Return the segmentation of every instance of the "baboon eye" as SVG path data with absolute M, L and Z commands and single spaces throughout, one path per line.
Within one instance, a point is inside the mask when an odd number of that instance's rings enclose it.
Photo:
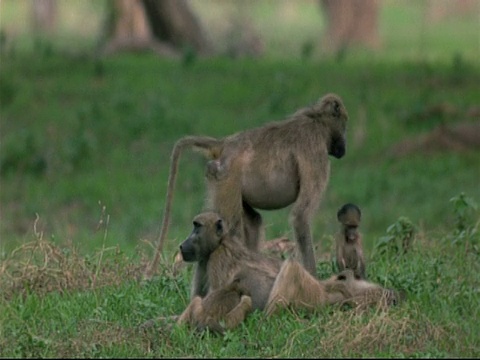
M 337 116 L 341 115 L 340 114 L 340 105 L 338 101 L 334 101 L 333 107 L 334 111 L 334 115 Z
M 346 280 L 346 276 L 342 274 L 338 276 L 337 279 L 340 280 Z
M 198 228 L 202 226 L 201 225 L 198 221 L 193 221 L 193 224 L 194 228 Z
M 223 223 L 221 219 L 217 221 L 215 225 L 216 226 L 216 230 L 217 234 L 221 234 L 223 231 Z

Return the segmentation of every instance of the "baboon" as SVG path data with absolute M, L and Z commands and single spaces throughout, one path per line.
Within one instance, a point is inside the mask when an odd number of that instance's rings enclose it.
M 279 307 L 284 306 L 303 307 L 313 309 L 329 304 L 377 302 L 384 291 L 380 286 L 354 277 L 353 272 L 349 269 L 322 282 L 313 276 L 298 262 L 290 258 L 282 263 L 280 259 L 272 258 L 258 253 L 247 248 L 241 239 L 231 235 L 226 222 L 216 212 L 206 211 L 194 217 L 193 224 L 193 231 L 180 246 L 183 259 L 188 262 L 197 262 L 196 276 L 203 276 L 203 282 L 194 281 L 194 286 L 206 285 L 206 297 L 192 296 L 192 300 L 176 323 L 188 323 L 199 329 L 208 328 L 218 332 L 235 327 L 253 310 L 266 310 L 269 316 Z
M 348 304 L 360 307 L 363 307 L 375 304 L 386 305 L 392 305 L 397 303 L 400 299 L 399 293 L 393 290 L 385 289 L 379 285 L 365 280 L 356 278 L 352 270 L 350 269 L 345 270 L 325 280 L 319 280 L 306 271 L 296 260 L 287 259 L 283 264 L 275 281 L 268 299 L 265 311 L 268 316 L 274 314 L 278 309 L 288 307 L 312 310 L 318 309 L 326 305 L 341 304 Z
M 252 299 L 240 286 L 240 278 L 235 278 L 232 282 L 221 288 L 211 292 L 203 299 L 199 296 L 195 296 L 187 307 L 177 320 L 177 324 L 182 324 L 186 323 L 198 330 L 202 330 L 207 328 L 214 332 L 223 333 L 225 329 L 231 329 L 239 325 L 252 310 Z
M 236 288 L 242 289 L 241 294 L 249 294 L 252 301 L 252 310 L 264 308 L 273 283 L 281 265 L 281 260 L 249 250 L 240 237 L 231 236 L 228 225 L 217 212 L 207 211 L 196 215 L 193 220 L 193 231 L 180 246 L 183 259 L 187 262 L 196 262 L 196 269 L 192 286 L 191 298 L 194 299 L 197 294 L 208 294 L 229 285 L 233 281 L 237 281 Z
M 354 271 L 355 276 L 361 279 L 365 279 L 365 262 L 362 245 L 362 236 L 358 229 L 361 218 L 361 211 L 355 204 L 347 203 L 340 208 L 337 213 L 337 218 L 341 225 L 340 231 L 336 234 L 336 260 L 339 271 L 342 271 L 348 268 Z
M 322 195 L 329 181 L 330 169 L 329 155 L 341 159 L 346 151 L 346 125 L 348 118 L 348 113 L 340 97 L 334 94 L 328 94 L 320 98 L 314 105 L 300 109 L 286 120 L 267 123 L 263 126 L 239 132 L 221 139 L 203 136 L 189 136 L 179 139 L 173 148 L 162 227 L 153 261 L 145 274 L 145 278 L 150 278 L 156 270 L 169 223 L 171 203 L 180 154 L 186 147 L 202 151 L 214 166 L 221 168 L 225 183 L 232 181 L 240 190 L 241 200 L 231 201 L 231 192 L 236 193 L 231 187 L 229 192 L 218 193 L 214 181 L 210 187 L 210 196 L 214 199 L 213 209 L 226 218 L 241 218 L 245 242 L 248 248 L 257 250 L 260 237 L 262 233 L 262 217 L 255 209 L 271 210 L 280 209 L 293 204 L 290 216 L 303 265 L 314 276 L 316 272 L 311 233 L 310 222 L 320 203 Z
M 384 308 L 398 304 L 405 299 L 406 295 L 404 291 L 399 291 L 385 288 L 377 284 L 357 277 L 351 269 L 347 269 L 333 276 L 325 282 L 326 290 L 330 293 L 340 293 L 345 294 L 350 293 L 350 296 L 338 302 L 340 304 L 348 304 L 354 307 L 358 310 L 362 310 L 370 306 L 379 306 Z M 347 292 L 344 291 L 346 287 Z

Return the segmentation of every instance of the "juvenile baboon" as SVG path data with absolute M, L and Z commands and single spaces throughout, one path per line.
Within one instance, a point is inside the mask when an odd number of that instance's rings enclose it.
M 273 283 L 281 265 L 281 260 L 252 251 L 247 248 L 240 237 L 232 236 L 229 230 L 228 223 L 221 218 L 216 212 L 206 211 L 194 217 L 193 222 L 193 231 L 180 246 L 183 259 L 187 262 L 196 262 L 196 269 L 192 286 L 192 300 L 198 294 L 202 297 L 213 291 L 220 289 L 228 285 L 233 281 L 237 281 L 236 288 L 242 290 L 242 294 L 250 294 L 252 301 L 252 309 L 263 309 L 265 305 Z
M 195 328 L 201 330 L 208 328 L 213 331 L 221 333 L 226 329 L 232 329 L 241 323 L 252 309 L 252 299 L 240 286 L 240 279 L 237 278 L 222 288 L 212 291 L 203 299 L 199 296 L 195 296 L 182 314 L 178 318 L 177 323 L 182 324 L 186 323 Z
M 201 136 L 187 136 L 177 141 L 172 151 L 171 162 L 162 228 L 154 258 L 144 277 L 150 278 L 156 270 L 169 222 L 171 204 L 179 157 L 183 149 L 192 147 L 203 152 L 210 161 L 219 162 L 213 167 L 221 167 L 225 183 L 232 180 L 236 187 L 240 188 L 241 200 L 231 201 L 231 192 L 236 195 L 234 189 L 218 194 L 214 183 L 210 186 L 210 196 L 214 198 L 213 209 L 227 218 L 241 218 L 244 230 L 244 240 L 248 248 L 257 250 L 262 226 L 261 216 L 255 209 L 273 210 L 280 209 L 293 204 L 290 216 L 303 265 L 311 274 L 315 274 L 315 261 L 311 236 L 310 222 L 320 203 L 321 197 L 329 181 L 330 169 L 329 154 L 339 159 L 344 156 L 346 149 L 346 123 L 348 119 L 347 111 L 340 97 L 333 94 L 327 94 L 314 105 L 300 109 L 286 120 L 267 123 L 263 126 L 239 132 L 221 139 Z
M 361 219 L 361 210 L 354 204 L 349 203 L 342 206 L 337 213 L 337 218 L 341 225 L 340 231 L 336 234 L 336 260 L 339 271 L 350 269 L 354 271 L 355 276 L 361 279 L 365 279 L 365 262 L 362 245 L 362 236 L 358 229 Z
M 404 299 L 406 295 L 404 291 L 399 291 L 385 288 L 375 283 L 356 277 L 354 273 L 351 269 L 347 269 L 333 276 L 330 279 L 326 281 L 326 288 L 329 293 L 340 293 L 345 294 L 349 293 L 351 295 L 337 303 L 351 305 L 358 310 L 362 310 L 370 306 L 379 306 L 385 308 L 389 306 L 396 305 Z M 346 287 L 347 292 L 344 291 Z
M 309 310 L 314 310 L 330 304 L 349 304 L 360 307 L 363 307 L 375 304 L 386 305 L 396 304 L 400 298 L 399 293 L 393 290 L 385 289 L 379 285 L 368 281 L 356 278 L 352 270 L 348 269 L 325 280 L 319 280 L 306 271 L 296 260 L 287 259 L 283 264 L 272 288 L 266 307 L 266 312 L 269 317 L 279 309 L 287 307 L 297 308 L 303 308 Z

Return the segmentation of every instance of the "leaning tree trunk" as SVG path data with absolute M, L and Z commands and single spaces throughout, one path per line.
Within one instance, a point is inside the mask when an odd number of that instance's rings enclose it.
M 327 30 L 324 39 L 324 48 L 328 51 L 337 52 L 351 46 L 362 46 L 373 49 L 378 48 L 380 44 L 378 29 L 379 4 L 377 0 L 320 0 L 320 3 L 325 12 L 327 21 Z
M 122 51 L 152 50 L 162 56 L 177 57 L 185 46 L 189 46 L 199 54 L 208 54 L 210 47 L 204 35 L 201 27 L 185 0 L 110 0 L 109 17 L 106 28 L 107 41 L 103 49 L 104 53 L 110 53 Z

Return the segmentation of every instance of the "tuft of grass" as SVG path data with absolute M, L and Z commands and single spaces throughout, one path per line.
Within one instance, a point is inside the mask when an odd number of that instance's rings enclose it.
M 74 290 L 90 290 L 106 286 L 118 285 L 126 281 L 140 278 L 149 260 L 143 255 L 138 263 L 130 263 L 128 257 L 117 247 L 103 248 L 93 256 L 82 256 L 73 244 L 65 247 L 61 247 L 53 242 L 45 239 L 42 232 L 37 229 L 39 219 L 38 214 L 34 226 L 35 240 L 25 243 L 11 251 L 2 261 L 0 268 L 0 286 L 2 290 L 1 296 L 7 300 L 17 296 L 26 297 L 30 294 L 43 295 L 52 292 L 64 293 Z

